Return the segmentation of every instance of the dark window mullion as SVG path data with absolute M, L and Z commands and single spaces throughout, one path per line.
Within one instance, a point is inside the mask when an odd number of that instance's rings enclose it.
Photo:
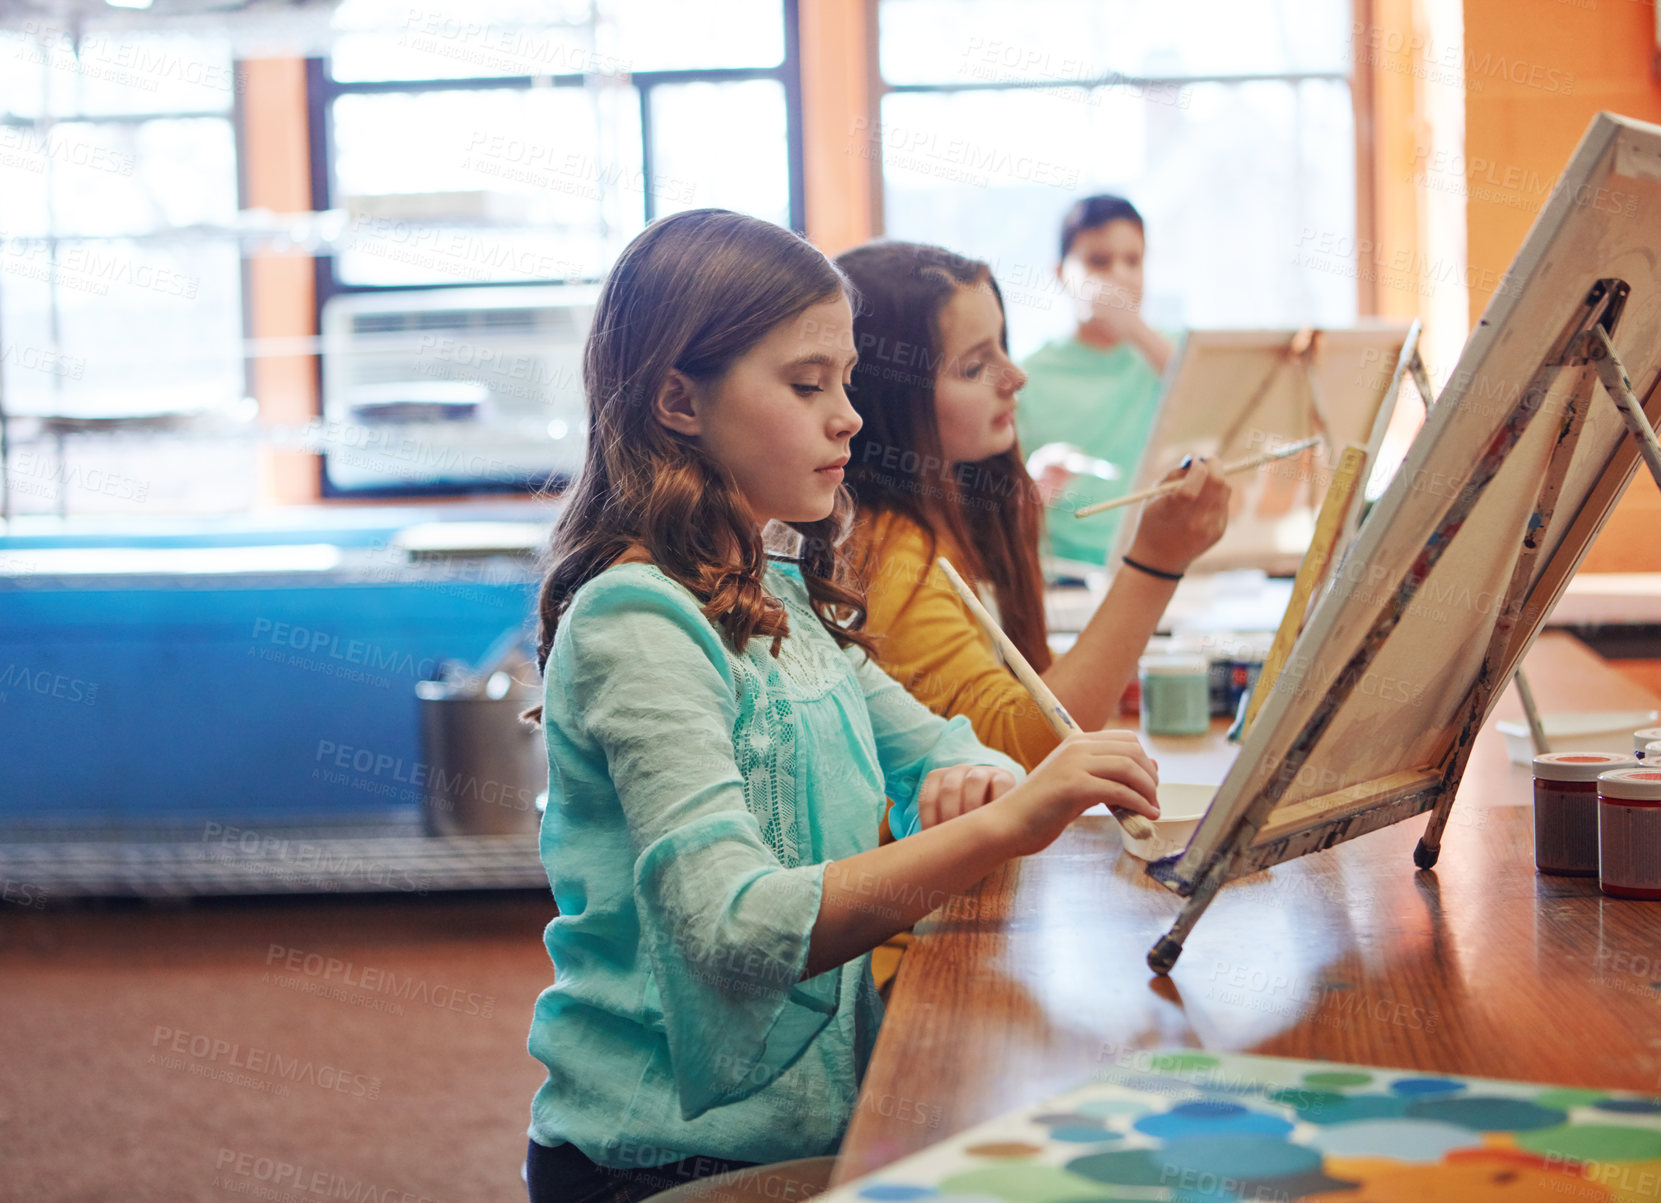
M 457 91 L 513 90 L 529 91 L 541 86 L 564 87 L 582 87 L 585 79 L 579 74 L 556 76 L 500 76 L 426 80 L 406 80 L 341 82 L 330 80 L 330 100 L 346 95 L 363 95 Z
M 652 113 L 652 93 L 654 84 L 648 83 L 637 83 L 639 112 L 642 176 L 643 221 L 649 225 L 657 217 L 657 199 L 653 185 L 655 155 L 653 146 L 654 132 Z
M 305 60 L 311 205 L 315 213 L 331 209 L 334 191 L 331 81 L 324 58 L 312 57 Z M 321 310 L 329 299 L 341 291 L 336 278 L 334 253 L 315 254 L 312 260 L 314 292 L 310 332 L 314 338 L 321 338 Z M 318 414 L 322 412 L 324 397 L 324 354 L 320 351 L 312 359 L 312 379 Z M 326 469 L 326 457 L 320 454 L 314 457 L 314 479 L 318 497 L 333 496 Z
M 310 160 L 311 203 L 314 213 L 332 209 L 335 190 L 332 125 L 332 104 L 334 88 L 328 74 L 326 60 L 315 57 L 305 60 L 308 101 L 308 141 Z M 314 256 L 315 319 L 320 318 L 321 309 L 329 298 L 342 290 L 336 279 L 334 254 L 328 253 Z M 320 329 L 320 322 L 314 319 L 314 332 Z
M 798 0 L 782 0 L 783 11 L 785 54 L 781 81 L 785 91 L 789 225 L 794 230 L 805 235 L 805 154 L 803 136 L 800 37 Z
M 246 132 L 245 75 L 243 61 L 235 60 L 232 65 L 234 84 L 231 116 L 237 181 L 236 198 L 239 212 L 249 208 L 249 199 L 246 157 L 247 145 Z M 252 273 L 249 268 L 252 257 L 243 243 L 238 239 L 239 284 L 242 328 L 245 343 L 254 326 Z M 242 357 L 244 397 L 256 396 L 254 358 L 244 346 Z
M 630 82 L 638 85 L 655 86 L 672 84 L 745 82 L 756 80 L 784 80 L 789 58 L 788 52 L 786 59 L 777 66 L 764 68 L 716 68 L 692 70 L 668 70 L 635 72 L 628 77 Z
M 0 112 L 0 125 L 33 129 L 47 128 L 68 124 L 103 125 L 140 125 L 159 120 L 175 121 L 212 119 L 229 120 L 235 114 L 236 101 L 229 110 L 165 111 L 149 113 L 108 113 L 100 115 L 77 115 L 63 116 L 45 115 L 35 118 Z

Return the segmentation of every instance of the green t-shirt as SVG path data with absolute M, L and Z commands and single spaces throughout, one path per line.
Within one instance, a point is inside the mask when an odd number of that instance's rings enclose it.
M 1160 393 L 1161 377 L 1140 353 L 1124 342 L 1104 352 L 1070 336 L 1045 344 L 1021 365 L 1030 378 L 1020 395 L 1016 418 L 1022 453 L 1028 455 L 1045 444 L 1063 441 L 1120 468 L 1117 482 L 1078 474 L 1047 514 L 1048 550 L 1057 557 L 1103 565 L 1126 510 L 1115 510 L 1080 520 L 1072 517 L 1072 510 L 1126 493 L 1151 430 Z

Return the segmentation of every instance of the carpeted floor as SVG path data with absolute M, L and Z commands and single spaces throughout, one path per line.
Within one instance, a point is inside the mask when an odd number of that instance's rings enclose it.
M 519 1177 L 530 1101 L 543 1073 L 524 1045 L 535 996 L 553 977 L 540 935 L 554 908 L 545 893 L 86 904 L 39 910 L 15 890 L 0 907 L 0 1200 L 33 1203 L 224 1200 L 240 1196 L 288 1202 L 349 1199 L 362 1203 L 492 1203 L 526 1198 Z

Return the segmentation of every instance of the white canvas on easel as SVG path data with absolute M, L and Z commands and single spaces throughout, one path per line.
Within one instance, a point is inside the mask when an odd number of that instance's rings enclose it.
M 1372 324 L 1340 329 L 1191 331 L 1184 335 L 1169 367 L 1150 437 L 1125 493 L 1152 487 L 1186 455 L 1208 456 L 1224 463 L 1319 435 L 1324 446 L 1231 480 L 1236 499 L 1224 537 L 1190 567 L 1197 572 L 1255 568 L 1283 576 L 1295 572 L 1311 539 L 1324 491 L 1344 447 L 1351 442 L 1366 448 L 1369 470 L 1377 463 L 1403 381 L 1417 363 L 1419 325 Z M 1110 564 L 1129 550 L 1136 523 L 1121 522 Z M 1361 495 L 1345 524 L 1345 540 L 1353 532 L 1361 503 Z
M 1450 807 L 1476 734 L 1645 455 L 1635 431 L 1652 432 L 1661 414 L 1661 127 L 1604 114 L 1594 120 L 1468 343 L 1440 399 L 1316 605 L 1232 770 L 1183 854 L 1149 866 L 1149 874 L 1189 899 L 1171 932 L 1150 952 L 1150 965 L 1163 973 L 1216 890 L 1229 880 L 1433 810 L 1414 860 L 1422 867 L 1434 865 Z M 1628 421 L 1613 397 L 1627 391 L 1608 366 L 1610 346 L 1623 364 L 1640 414 Z

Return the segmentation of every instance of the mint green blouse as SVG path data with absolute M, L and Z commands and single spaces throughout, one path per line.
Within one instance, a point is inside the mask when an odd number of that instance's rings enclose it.
M 897 835 L 916 829 L 916 791 L 927 772 L 958 763 L 994 764 L 1022 775 L 1015 762 L 978 744 L 965 717 L 941 720 L 855 649 L 841 650 L 813 615 L 797 568 L 770 564 L 766 585 L 788 608 L 791 632 L 774 659 L 764 638 L 735 655 L 690 593 L 649 564 L 629 563 L 605 571 L 579 589 L 559 627 L 546 668 L 544 725 L 550 765 L 549 803 L 541 826 L 541 851 L 559 913 L 544 932 L 555 981 L 537 1000 L 527 1046 L 549 1071 L 533 1102 L 530 1136 L 548 1147 L 569 1141 L 600 1165 L 637 1168 L 700 1155 L 762 1163 L 835 1151 L 848 1120 L 882 1013 L 866 956 L 801 981 L 827 863 L 875 847 L 885 794 L 896 803 L 890 823 Z M 883 890 L 873 883 L 872 905 L 883 906 Z

